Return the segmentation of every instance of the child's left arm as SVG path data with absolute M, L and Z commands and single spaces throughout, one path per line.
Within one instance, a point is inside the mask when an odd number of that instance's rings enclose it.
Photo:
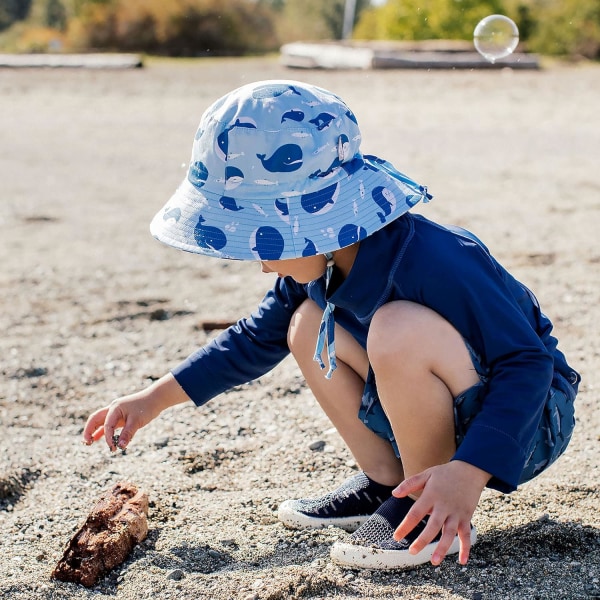
M 394 536 L 398 540 L 402 539 L 425 517 L 429 515 L 428 524 L 410 547 L 411 554 L 416 554 L 434 539 L 441 529 L 442 535 L 431 559 L 432 564 L 437 565 L 443 560 L 457 533 L 460 541 L 459 563 L 466 564 L 469 556 L 470 548 L 471 520 L 483 490 L 492 475 L 474 466 L 457 459 L 448 463 L 432 467 L 404 481 L 394 490 L 393 496 L 402 497 L 421 492 L 420 496 L 396 530 Z

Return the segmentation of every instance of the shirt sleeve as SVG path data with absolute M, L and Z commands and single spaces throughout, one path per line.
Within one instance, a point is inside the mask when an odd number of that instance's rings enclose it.
M 248 317 L 242 319 L 222 332 L 213 340 L 193 353 L 185 360 L 171 371 L 177 381 L 196 405 L 200 406 L 220 393 L 257 378 L 266 373 L 286 357 L 289 352 L 287 337 L 290 320 L 295 310 L 307 296 L 304 287 L 289 278 L 278 278 L 273 287 L 265 296 L 256 310 Z
M 472 422 L 464 439 L 453 458 L 472 464 L 492 474 L 493 478 L 488 485 L 503 492 L 513 491 L 517 486 L 539 423 L 553 376 L 553 358 L 519 305 L 528 291 L 513 278 L 480 246 L 474 242 L 448 236 L 427 260 L 407 261 L 414 266 L 418 264 L 420 272 L 412 275 L 411 280 L 420 282 L 416 291 L 417 301 L 433 309 L 449 321 L 477 351 L 490 370 L 487 390 L 482 409 Z

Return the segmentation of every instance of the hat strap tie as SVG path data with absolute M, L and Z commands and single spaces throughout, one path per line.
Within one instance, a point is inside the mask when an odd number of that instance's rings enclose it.
M 321 356 L 327 339 L 327 351 L 329 366 L 327 374 L 325 375 L 326 379 L 331 379 L 333 372 L 337 367 L 335 348 L 335 340 L 334 336 L 335 322 L 333 313 L 335 306 L 332 302 L 327 302 L 321 321 L 313 360 L 319 363 L 321 370 L 326 368 Z M 327 260 L 327 266 L 325 276 L 325 293 L 327 293 L 333 270 L 334 262 L 332 253 L 324 253 Z

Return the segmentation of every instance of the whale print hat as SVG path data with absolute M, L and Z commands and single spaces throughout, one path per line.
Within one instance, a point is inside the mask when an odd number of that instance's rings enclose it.
M 162 242 L 182 250 L 221 258 L 245 260 L 276 260 L 330 253 L 365 238 L 406 212 L 417 203 L 430 198 L 426 189 L 396 170 L 388 161 L 360 153 L 361 134 L 354 114 L 339 97 L 323 89 L 297 81 L 275 80 L 248 84 L 235 90 L 218 100 L 204 112 L 195 137 L 187 176 L 172 197 L 151 222 L 151 234 Z

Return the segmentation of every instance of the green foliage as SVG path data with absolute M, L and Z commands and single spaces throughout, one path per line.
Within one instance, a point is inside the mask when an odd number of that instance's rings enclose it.
M 26 19 L 31 8 L 32 0 L 0 0 L 0 31 L 8 28 L 18 21 Z
M 340 39 L 342 32 L 345 0 L 0 0 L 0 47 L 25 51 L 44 51 L 58 44 L 69 50 L 97 49 L 147 52 L 177 56 L 194 56 L 208 54 L 244 54 L 275 50 L 284 42 L 299 40 Z M 488 14 L 499 13 L 511 17 L 519 28 L 520 40 L 528 50 L 544 54 L 580 56 L 600 59 L 600 0 L 389 0 L 383 5 L 372 6 L 370 0 L 356 0 L 356 26 L 353 35 L 355 39 L 391 39 L 400 40 L 455 39 L 471 40 L 476 23 Z
M 472 39 L 473 30 L 480 19 L 494 13 L 505 14 L 514 20 L 519 29 L 521 42 L 526 42 L 528 50 L 543 54 L 566 55 L 579 55 L 591 58 L 600 58 L 600 0 L 389 0 L 383 6 L 370 8 L 364 11 L 354 31 L 354 39 L 422 40 L 427 39 Z
M 278 36 L 279 39 L 285 42 L 300 40 L 316 40 L 329 38 L 331 35 L 325 23 L 320 17 L 322 7 L 318 1 L 308 0 L 287 0 L 284 7 L 280 12 L 276 23 Z
M 108 50 L 139 51 L 175 56 L 234 55 L 274 49 L 277 45 L 273 30 L 271 15 L 266 9 L 244 0 L 173 0 L 169 2 L 157 0 L 95 0 L 84 5 L 79 5 L 77 18 L 71 31 L 73 44 L 78 47 Z
M 67 13 L 65 7 L 60 0 L 47 0 L 45 8 L 45 23 L 48 27 L 63 31 L 66 29 L 67 23 Z
M 276 11 L 281 11 L 284 7 L 286 3 L 286 0 L 257 0 L 257 4 L 265 6 L 270 8 Z
M 345 0 L 330 0 L 327 2 L 320 2 L 321 10 L 321 16 L 330 34 L 328 37 L 335 39 L 340 39 L 342 34 L 345 6 Z M 356 0 L 355 13 L 355 25 L 358 20 L 358 18 L 362 11 L 370 4 L 369 0 Z
M 470 39 L 476 23 L 487 15 L 502 12 L 502 0 L 389 0 L 384 6 L 366 11 L 355 28 L 354 37 L 361 39 L 388 39 L 411 40 L 440 39 Z
M 163 51 L 172 56 L 193 56 L 207 53 L 223 55 L 238 55 L 253 51 L 274 49 L 276 45 L 271 22 L 265 11 L 256 7 L 250 7 L 246 2 L 235 2 L 226 9 L 219 3 L 215 2 L 208 6 L 189 6 L 187 10 L 174 15 L 170 21 L 162 47 Z
M 538 17 L 531 35 L 530 48 L 543 54 L 581 56 L 592 58 L 600 58 L 600 0 L 537 0 L 535 13 Z
M 260 0 L 266 4 L 275 4 L 280 7 L 277 12 L 277 29 L 279 39 L 283 42 L 302 40 L 340 39 L 342 34 L 345 4 L 345 0 Z M 361 13 L 370 5 L 370 0 L 356 0 L 355 17 L 356 23 Z

